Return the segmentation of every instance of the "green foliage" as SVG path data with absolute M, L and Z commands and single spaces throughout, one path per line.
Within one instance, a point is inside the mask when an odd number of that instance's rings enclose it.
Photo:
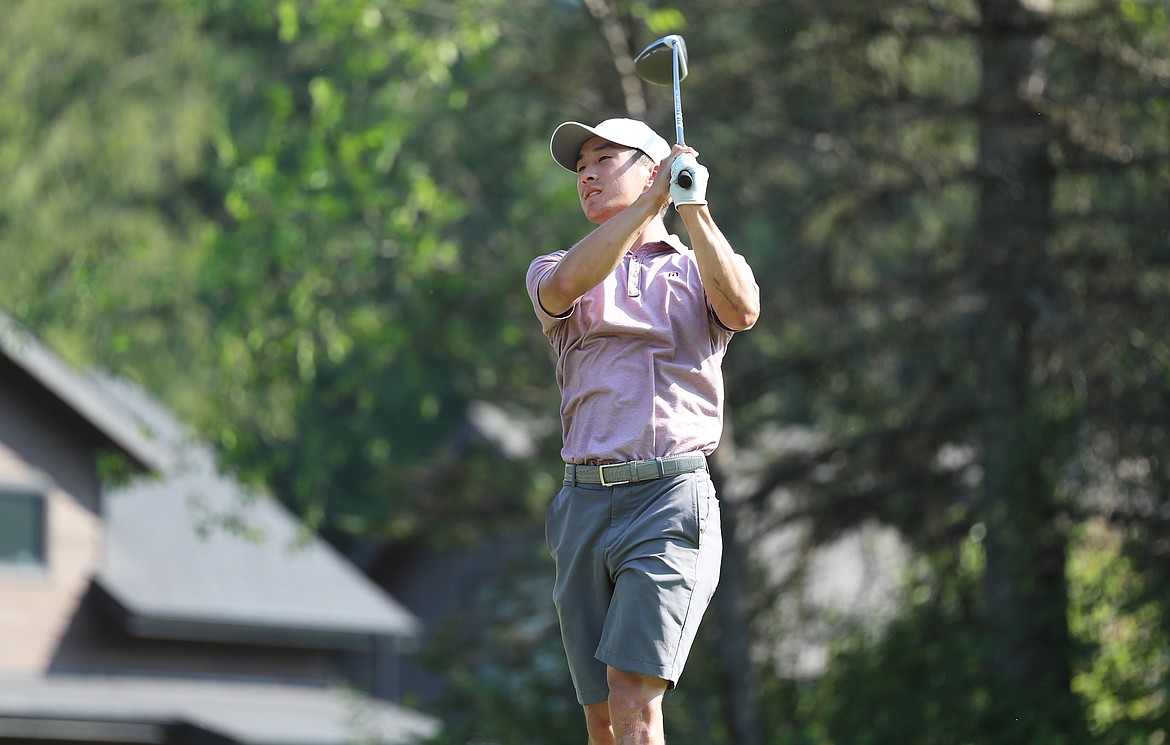
M 959 547 L 960 564 L 950 566 L 921 564 L 905 578 L 905 613 L 877 636 L 861 633 L 845 637 L 835 647 L 827 673 L 816 681 L 797 686 L 770 678 L 768 698 L 783 706 L 776 714 L 774 745 L 850 743 L 1065 743 L 1078 741 L 1073 733 L 1047 729 L 1043 712 L 1053 702 L 997 676 L 985 663 L 1001 641 L 969 622 L 972 607 L 978 605 L 983 571 L 982 531 L 974 531 Z M 1073 687 L 1086 711 L 1091 742 L 1135 744 L 1164 741 L 1167 722 L 1166 671 L 1169 663 L 1165 635 L 1159 632 L 1162 607 L 1141 597 L 1141 580 L 1121 554 L 1122 540 L 1098 521 L 1077 536 L 1068 567 L 1070 592 L 1069 625 L 1078 643 Z
M 443 673 L 450 685 L 443 704 L 445 729 L 429 742 L 435 745 L 463 745 L 470 743 L 509 745 L 580 741 L 584 730 L 584 715 L 576 700 L 559 635 L 555 610 L 550 602 L 554 569 L 541 540 L 528 542 L 525 559 L 478 588 L 473 596 L 465 599 L 467 610 L 434 632 L 423 659 L 432 668 Z
M 1073 681 L 1073 687 L 1085 703 L 1090 730 L 1098 741 L 1131 745 L 1165 741 L 1170 723 L 1170 700 L 1166 685 L 1170 670 L 1170 651 L 1164 629 L 1165 607 L 1142 593 L 1143 580 L 1123 554 L 1121 538 L 1098 522 L 1087 525 L 1076 551 L 1070 559 L 1070 575 L 1079 580 L 1072 584 L 1069 613 L 1070 629 L 1088 651 Z
M 904 611 L 886 632 L 842 639 L 823 678 L 792 680 L 768 659 L 788 595 L 765 582 L 771 556 L 749 545 L 745 629 L 708 628 L 684 686 L 667 700 L 676 739 L 746 743 L 724 685 L 732 674 L 757 674 L 756 735 L 780 743 L 1158 742 L 1166 736 L 1164 583 L 1170 579 L 1167 442 L 1170 302 L 1170 69 L 1167 0 L 995 3 L 976 0 L 678 3 L 607 1 L 632 54 L 661 33 L 684 32 L 693 61 L 684 89 L 688 137 L 712 169 L 712 210 L 754 268 L 766 301 L 760 326 L 736 339 L 727 360 L 729 444 L 760 463 L 752 488 L 724 506 L 762 536 L 800 528 L 813 548 L 869 523 L 895 527 L 916 555 Z M 109 366 L 146 384 L 208 433 L 232 463 L 338 539 L 420 536 L 446 544 L 470 543 L 518 521 L 536 523 L 557 482 L 553 364 L 521 285 L 531 256 L 571 245 L 585 230 L 570 177 L 548 158 L 547 137 L 557 122 L 627 114 L 619 60 L 584 3 L 525 0 L 23 0 L 9 3 L 0 37 L 0 303 L 77 361 Z M 482 598 L 482 636 L 449 631 L 432 650 L 453 679 L 449 741 L 541 742 L 580 739 L 580 720 L 558 654 L 544 580 L 517 575 Z M 465 421 L 474 400 L 489 400 L 520 420 L 534 442 L 511 461 Z M 644 88 L 650 122 L 669 130 L 670 91 Z M 751 657 L 733 665 L 720 638 L 752 634 Z M 798 431 L 809 446 L 777 452 L 776 431 Z M 1053 675 L 1012 674 L 1015 652 Z M 1095 534 L 1096 519 L 1124 530 L 1124 543 Z
M 844 642 L 834 656 L 827 675 L 800 696 L 796 716 L 803 725 L 800 736 L 775 742 L 852 743 L 874 744 L 891 742 L 952 744 L 1009 742 L 1056 743 L 1064 740 L 1034 732 L 1030 722 L 1003 715 L 1026 709 L 1015 700 L 1011 706 L 996 705 L 995 696 L 1017 695 L 1011 686 L 997 686 L 984 664 L 991 643 L 962 620 L 961 614 L 947 613 L 937 602 L 921 604 L 889 628 L 879 644 L 857 639 Z
M 228 401 L 237 414 L 227 419 L 212 411 L 207 423 L 233 462 L 271 485 L 313 523 L 351 534 L 400 534 L 419 524 L 411 503 L 463 418 L 468 400 L 482 395 L 485 378 L 510 383 L 497 360 L 484 359 L 482 343 L 496 337 L 505 351 L 520 340 L 497 325 L 497 316 L 474 309 L 498 305 L 514 275 L 482 275 L 478 256 L 461 248 L 452 231 L 470 208 L 456 181 L 442 179 L 461 158 L 469 99 L 460 68 L 478 65 L 500 37 L 496 0 L 424 8 L 413 4 L 334 2 L 281 3 L 271 15 L 248 3 L 196 4 L 220 51 L 213 71 L 227 103 L 216 139 L 217 161 L 212 176 L 223 196 L 223 212 L 209 237 L 198 280 L 201 301 L 217 320 L 212 340 L 219 353 L 218 400 Z
M 0 39 L 0 187 L 0 262 L 5 268 L 5 281 L 0 284 L 0 304 L 39 329 L 54 345 L 76 360 L 112 364 L 116 359 L 126 374 L 164 380 L 185 365 L 168 355 L 192 354 L 181 342 L 183 335 L 197 333 L 202 316 L 190 297 L 204 219 L 186 191 L 205 167 L 205 147 L 213 127 L 215 98 L 203 73 L 204 48 L 196 26 L 164 5 L 76 0 L 69 2 L 15 2 L 7 4 Z

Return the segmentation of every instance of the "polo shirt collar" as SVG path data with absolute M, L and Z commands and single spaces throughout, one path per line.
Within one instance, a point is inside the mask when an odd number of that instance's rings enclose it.
M 645 243 L 638 247 L 633 253 L 656 253 L 666 248 L 672 249 L 679 254 L 686 254 L 689 250 L 678 235 L 674 234 L 670 234 L 662 240 Z

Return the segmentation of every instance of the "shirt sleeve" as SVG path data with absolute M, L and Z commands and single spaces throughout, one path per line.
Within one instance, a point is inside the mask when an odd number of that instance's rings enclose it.
M 558 317 L 547 312 L 540 303 L 538 290 L 541 279 L 557 265 L 566 252 L 563 250 L 538 257 L 531 262 L 526 275 L 526 286 L 532 305 L 546 335 L 554 328 L 571 315 L 573 311 L 572 307 L 566 312 Z

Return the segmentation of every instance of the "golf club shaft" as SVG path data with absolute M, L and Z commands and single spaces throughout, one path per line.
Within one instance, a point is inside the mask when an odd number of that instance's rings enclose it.
M 678 46 L 674 45 L 672 49 L 673 59 L 673 86 L 675 117 L 676 139 L 677 144 L 685 144 L 681 100 L 679 62 L 679 55 Z M 677 179 L 679 186 L 685 189 L 689 189 L 693 182 L 693 176 L 690 171 L 684 170 L 679 172 Z

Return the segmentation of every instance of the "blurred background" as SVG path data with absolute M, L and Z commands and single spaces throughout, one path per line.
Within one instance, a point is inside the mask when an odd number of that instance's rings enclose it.
M 146 392 L 190 431 L 242 492 L 268 494 L 298 527 L 284 543 L 320 545 L 393 609 L 352 630 L 358 595 L 300 595 L 305 605 L 337 603 L 333 631 L 395 640 L 393 673 L 353 661 L 311 676 L 314 687 L 336 679 L 438 724 L 417 729 L 435 743 L 549 744 L 583 739 L 550 599 L 553 568 L 542 543 L 543 509 L 560 484 L 560 434 L 552 356 L 522 285 L 528 262 L 587 233 L 572 178 L 550 159 L 547 140 L 558 122 L 634 115 L 672 139 L 672 94 L 636 78 L 632 58 L 658 36 L 681 33 L 690 53 L 682 94 L 687 139 L 710 169 L 712 214 L 754 269 L 764 299 L 760 324 L 733 340 L 726 363 L 728 428 L 715 460 L 727 545 L 721 586 L 679 690 L 667 695 L 667 734 L 674 742 L 749 745 L 1165 743 L 1170 726 L 1170 89 L 1170 0 L 125 0 L 6 0 L 0 43 L 0 309 L 68 368 L 121 380 L 85 394 L 108 399 L 111 387 Z M 190 500 L 171 518 L 97 498 L 82 505 L 103 529 L 149 519 L 189 522 L 211 552 L 220 533 L 253 542 L 281 532 L 234 501 Z M 41 620 L 54 629 L 97 595 L 113 596 L 124 617 L 160 620 L 131 601 L 155 595 L 126 577 L 155 569 L 142 540 L 119 532 L 131 556 L 120 570 L 106 547 L 93 554 L 99 592 L 83 580 Z M 56 572 L 52 551 L 19 554 L 18 519 L 51 536 L 40 514 L 0 498 L 0 565 L 34 564 L 41 578 L 0 570 L 0 615 L 15 619 L 26 585 Z M 38 681 L 124 673 L 132 664 L 65 654 L 60 630 L 33 656 L 12 655 L 19 636 L 0 634 L 0 673 Z M 130 500 L 126 471 L 160 472 L 142 448 L 111 435 L 123 465 L 94 471 Z M 109 435 L 119 415 L 96 417 L 12 343 L 7 356 Z M 271 661 L 212 670 L 174 664 L 172 678 L 279 679 Z M 141 622 L 93 639 L 179 635 Z M 6 698 L 0 685 L 0 722 L 34 717 Z M 11 417 L 9 451 L 36 465 Z M 244 588 L 216 608 L 238 609 L 256 594 Z M 266 628 L 290 628 L 276 598 Z M 50 406 L 39 417 L 70 430 L 68 416 Z M 202 636 L 181 643 L 270 644 Z

